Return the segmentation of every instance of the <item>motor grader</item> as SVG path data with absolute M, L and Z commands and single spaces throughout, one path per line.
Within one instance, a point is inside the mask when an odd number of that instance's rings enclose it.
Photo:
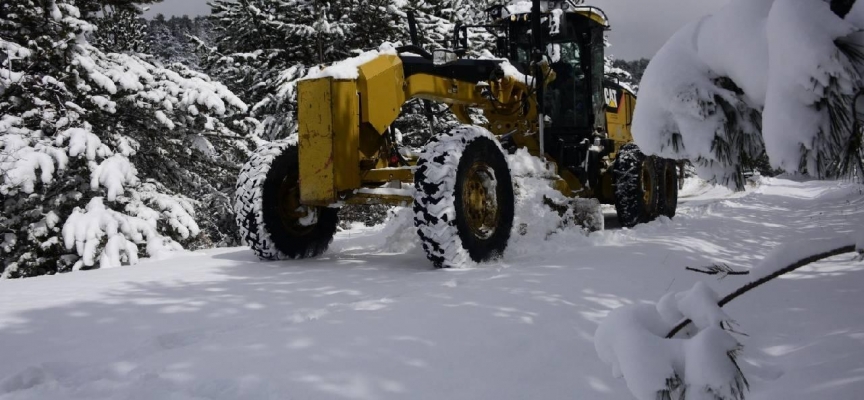
M 630 129 L 636 98 L 634 94 L 604 75 L 604 32 L 611 26 L 602 10 L 574 1 L 551 2 L 535 0 L 490 8 L 490 24 L 477 27 L 456 25 L 451 48 L 428 51 L 419 46 L 414 20 L 409 16 L 412 45 L 356 58 L 337 73 L 321 73 L 298 82 L 298 137 L 259 148 L 245 165 L 238 180 L 235 209 L 243 238 L 261 259 L 307 258 L 324 253 L 337 229 L 339 207 L 346 204 L 413 205 L 415 227 L 427 255 L 435 267 L 457 267 L 501 256 L 514 229 L 514 187 L 506 154 L 522 147 L 556 173 L 551 185 L 568 197 L 597 199 L 599 203 L 615 205 L 620 225 L 630 227 L 661 215 L 674 216 L 677 200 L 678 181 L 675 162 L 643 155 L 632 141 Z M 407 101 L 418 100 L 445 104 L 463 125 L 435 135 L 417 156 L 402 152 L 391 128 Z M 468 29 L 484 28 L 495 37 L 496 58 L 466 58 Z M 477 126 L 470 112 L 481 112 L 487 122 Z

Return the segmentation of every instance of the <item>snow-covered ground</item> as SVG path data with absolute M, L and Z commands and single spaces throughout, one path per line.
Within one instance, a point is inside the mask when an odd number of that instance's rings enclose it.
M 515 240 L 502 261 L 469 270 L 431 270 L 407 218 L 398 218 L 385 227 L 361 228 L 341 233 L 323 259 L 261 263 L 243 248 L 212 250 L 125 267 L 0 283 L 0 399 L 632 399 L 623 380 L 614 379 L 608 366 L 599 360 L 592 340 L 598 324 L 611 309 L 625 304 L 655 302 L 666 292 L 684 290 L 703 279 L 723 295 L 747 279 L 733 276 L 723 281 L 684 271 L 684 267 L 720 262 L 746 269 L 780 243 L 805 237 L 842 232 L 864 225 L 864 192 L 858 184 L 766 179 L 745 193 L 733 193 L 692 181 L 684 189 L 678 216 L 625 230 L 613 229 L 584 236 L 575 232 L 556 234 L 545 241 Z M 745 334 L 742 367 L 753 388 L 747 399 L 861 399 L 864 392 L 864 266 L 845 254 L 800 270 L 732 302 L 726 309 Z

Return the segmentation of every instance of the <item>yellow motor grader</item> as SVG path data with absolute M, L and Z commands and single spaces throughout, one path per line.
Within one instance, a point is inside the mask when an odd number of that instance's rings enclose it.
M 677 202 L 678 180 L 674 161 L 644 156 L 632 142 L 630 127 L 636 99 L 633 93 L 604 76 L 604 33 L 610 26 L 602 10 L 572 1 L 532 1 L 490 8 L 491 23 L 479 27 L 456 25 L 452 48 L 427 51 L 418 45 L 415 23 L 409 14 L 412 45 L 361 56 L 327 74 L 327 70 L 298 83 L 298 137 L 259 148 L 245 165 L 238 180 L 235 209 L 243 238 L 261 259 L 307 258 L 324 253 L 337 229 L 339 206 L 346 204 L 412 204 L 416 229 L 427 255 L 436 267 L 454 267 L 489 260 L 503 253 L 514 226 L 514 186 L 505 153 L 524 148 L 556 172 L 554 187 L 568 197 L 593 198 L 604 204 L 615 204 L 620 224 L 629 227 L 662 215 L 673 217 Z M 414 99 L 445 104 L 463 125 L 433 137 L 418 156 L 404 155 L 391 128 L 406 102 Z M 496 36 L 497 59 L 467 59 L 467 30 L 481 27 Z M 482 112 L 487 122 L 479 126 L 472 121 L 471 110 Z

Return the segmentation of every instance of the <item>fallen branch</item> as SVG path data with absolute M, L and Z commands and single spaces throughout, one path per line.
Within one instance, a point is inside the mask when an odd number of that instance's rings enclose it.
M 788 266 L 778 270 L 764 277 L 751 282 L 741 287 L 723 298 L 718 302 L 718 306 L 722 307 L 738 297 L 756 288 L 765 283 L 785 274 L 796 270 L 804 266 L 820 260 L 842 254 L 856 251 L 856 245 L 845 245 L 840 247 L 804 258 Z M 666 336 L 667 339 L 672 339 L 675 335 L 692 322 L 690 319 L 685 319 L 672 329 Z
M 722 274 L 721 279 L 728 275 L 748 275 L 751 271 L 742 271 L 736 270 L 730 267 L 725 263 L 723 264 L 716 264 L 706 267 L 702 269 L 690 267 L 689 266 L 685 268 L 687 270 L 704 274 L 709 275 L 715 275 Z

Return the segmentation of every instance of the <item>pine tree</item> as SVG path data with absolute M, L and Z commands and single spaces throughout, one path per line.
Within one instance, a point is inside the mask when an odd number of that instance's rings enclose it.
M 620 65 L 617 61 L 610 56 L 606 56 L 604 61 L 604 72 L 605 78 L 614 81 L 618 84 L 634 92 L 634 93 L 638 90 L 638 86 L 634 81 L 633 75 L 625 68 L 621 68 L 615 65 Z
M 181 62 L 186 56 L 187 49 L 182 41 L 180 41 L 172 31 L 170 23 L 160 14 L 148 23 L 148 46 L 151 50 L 151 54 L 165 64 L 171 64 L 177 62 Z
M 757 2 L 732 2 L 734 10 L 709 17 L 749 14 L 749 18 L 761 18 L 765 26 L 746 37 L 753 44 L 746 48 L 747 54 L 715 54 L 708 45 L 693 53 L 692 41 L 736 41 L 740 31 L 722 31 L 732 26 L 727 23 L 688 25 L 659 51 L 647 68 L 640 92 L 640 103 L 634 116 L 634 137 L 646 153 L 692 160 L 703 178 L 741 189 L 744 185 L 743 172 L 753 166 L 764 168 L 765 156 L 773 168 L 820 178 L 836 178 L 860 174 L 864 167 L 864 150 L 861 130 L 852 111 L 855 96 L 864 90 L 864 42 L 860 33 L 864 23 L 864 14 L 855 12 L 854 0 L 821 1 L 761 0 Z M 808 40 L 795 40 L 796 35 L 804 35 Z M 694 73 L 682 74 L 673 71 L 690 71 Z
M 638 91 L 639 84 L 650 60 L 645 58 L 642 58 L 637 60 L 629 61 L 617 59 L 613 59 L 611 65 L 613 68 L 617 68 L 627 72 L 630 77 L 629 83 L 634 89 Z
M 389 0 L 341 0 L 328 2 L 317 0 L 242 0 L 237 2 L 220 0 L 213 3 L 211 19 L 217 44 L 213 47 L 201 46 L 207 57 L 207 72 L 225 82 L 248 103 L 253 105 L 251 114 L 261 120 L 265 138 L 272 139 L 289 136 L 296 127 L 293 116 L 295 108 L 294 89 L 297 80 L 305 75 L 308 68 L 316 64 L 335 62 L 351 56 L 362 50 L 373 48 L 392 38 L 396 25 L 392 16 L 388 11 Z
M 90 42 L 96 47 L 103 51 L 109 52 L 134 54 L 139 53 L 149 53 L 148 26 L 141 16 L 141 12 L 136 9 L 115 9 L 111 7 L 106 7 L 102 15 L 95 20 L 96 30 L 90 36 Z
M 219 175 L 234 175 L 228 168 L 211 172 L 211 165 L 239 163 L 246 142 L 238 135 L 249 127 L 245 119 L 246 105 L 222 85 L 203 75 L 178 65 L 168 69 L 155 65 L 136 55 L 104 52 L 90 44 L 86 36 L 94 33 L 99 5 L 127 9 L 137 2 L 53 0 L 12 0 L 0 4 L 0 45 L 6 56 L 0 59 L 0 201 L 3 205 L 0 228 L 3 233 L 0 257 L 4 277 L 19 277 L 136 263 L 140 255 L 153 255 L 215 240 L 195 221 L 196 207 L 217 202 L 201 194 L 227 195 L 231 185 Z
M 201 55 L 198 51 L 199 47 L 209 47 L 213 46 L 212 27 L 208 18 L 201 16 L 191 19 L 186 16 L 167 19 L 160 14 L 148 22 L 148 31 L 147 42 L 152 55 L 164 64 L 182 63 L 193 70 L 203 71 Z

